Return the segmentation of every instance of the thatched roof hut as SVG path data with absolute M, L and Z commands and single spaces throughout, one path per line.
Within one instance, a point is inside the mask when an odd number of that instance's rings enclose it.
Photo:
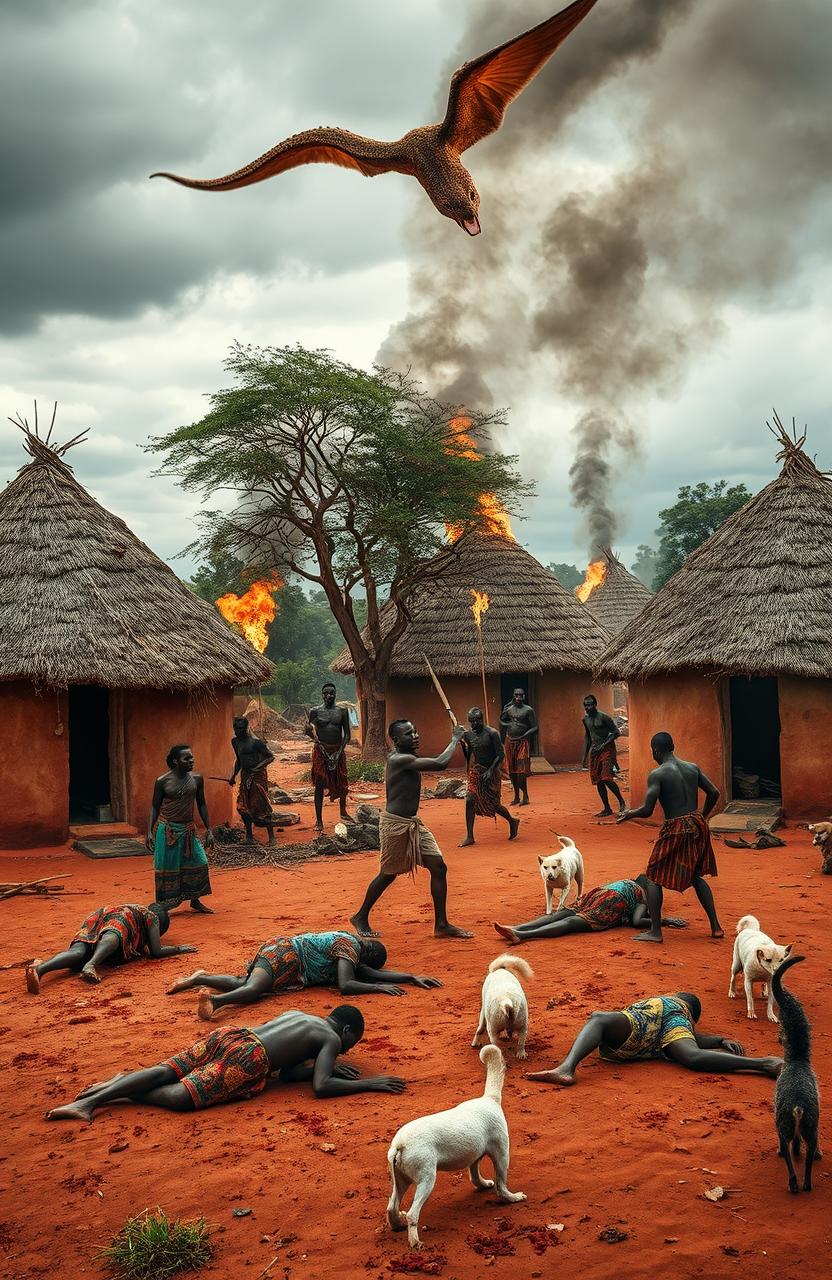
M 63 456 L 69 446 L 54 447 L 23 426 L 30 460 L 0 494 L 0 692 L 8 740 L 16 754 L 25 740 L 39 764 L 35 773 L 0 760 L 0 773 L 10 794 L 0 796 L 0 846 L 65 840 L 70 821 L 84 821 L 109 812 L 129 825 L 145 822 L 154 777 L 164 770 L 165 755 L 172 742 L 192 742 L 199 770 L 226 773 L 232 686 L 267 678 L 271 665 L 229 627 L 214 609 L 194 595 L 156 555 L 84 489 Z M 227 785 L 212 807 L 218 821 L 230 809 Z
M 513 539 L 490 534 L 473 534 L 462 540 L 440 575 L 420 588 L 410 608 L 412 620 L 394 650 L 387 702 L 388 720 L 403 715 L 418 721 L 423 751 L 441 750 L 447 740 L 448 721 L 427 677 L 424 655 L 441 678 L 458 717 L 463 721 L 469 707 L 483 702 L 478 633 L 472 612 L 472 590 L 488 594 L 490 606 L 482 616 L 482 641 L 487 681 L 489 721 L 494 725 L 515 684 L 525 688 L 539 716 L 541 751 L 553 764 L 580 759 L 581 698 L 591 683 L 591 670 L 609 642 L 609 634 L 557 579 Z M 332 670 L 345 674 L 353 671 L 349 652 L 345 649 L 332 664 Z
M 618 635 L 634 618 L 638 616 L 651 599 L 653 593 L 634 575 L 628 570 L 609 547 L 602 551 L 600 559 L 604 566 L 604 577 L 602 583 L 594 589 L 585 602 L 585 606 L 611 635 Z
M 788 813 L 828 810 L 828 768 L 817 746 L 832 713 L 832 482 L 804 452 L 805 437 L 790 436 L 776 419 L 781 473 L 699 547 L 605 652 L 597 668 L 604 677 L 629 681 L 633 772 L 636 777 L 635 739 L 664 728 L 676 733 L 682 755 L 694 756 L 686 741 L 700 741 L 716 777 L 730 797 L 738 770 L 759 777 L 763 793 L 780 790 Z

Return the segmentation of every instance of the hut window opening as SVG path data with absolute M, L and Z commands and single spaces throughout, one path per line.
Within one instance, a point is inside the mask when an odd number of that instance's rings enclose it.
M 69 820 L 75 823 L 89 823 L 108 820 L 111 801 L 110 786 L 110 757 L 109 690 L 93 685 L 70 686 L 68 699 L 69 749 Z
M 780 746 L 780 728 L 778 682 L 775 677 L 735 677 L 730 680 L 730 699 L 732 759 L 732 798 L 737 799 L 755 799 L 765 797 L 781 797 Z

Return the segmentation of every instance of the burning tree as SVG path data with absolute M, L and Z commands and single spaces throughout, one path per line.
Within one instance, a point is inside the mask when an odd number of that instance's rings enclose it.
M 202 536 L 192 547 L 212 556 L 236 555 L 264 580 L 287 571 L 322 588 L 349 649 L 364 717 L 364 756 L 377 757 L 384 752 L 386 691 L 392 650 L 409 622 L 408 605 L 420 583 L 440 573 L 460 542 L 473 530 L 493 532 L 494 509 L 515 506 L 531 492 L 515 472 L 514 459 L 495 452 L 481 456 L 473 442 L 503 421 L 501 414 L 468 414 L 462 419 L 424 394 L 412 378 L 378 367 L 370 374 L 337 361 L 328 352 L 294 347 L 260 349 L 234 344 L 225 363 L 236 384 L 210 396 L 210 410 L 202 420 L 151 440 L 148 449 L 166 456 L 161 471 L 178 476 L 183 487 L 213 497 L 223 490 L 234 498 L 234 509 L 202 511 Z M 366 599 L 366 628 L 356 619 L 355 600 Z M 381 607 L 389 600 L 382 623 Z

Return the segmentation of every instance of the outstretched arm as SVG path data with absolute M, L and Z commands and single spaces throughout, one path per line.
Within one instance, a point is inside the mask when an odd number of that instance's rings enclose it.
M 737 1056 L 744 1056 L 744 1049 L 739 1043 L 719 1036 L 706 1034 L 695 1030 L 694 1037 L 698 1046 L 703 1049 L 712 1049 L 723 1050 Z
M 356 967 L 352 961 L 340 957 L 337 967 L 337 976 L 339 991 L 345 995 L 376 994 L 385 994 L 393 996 L 401 996 L 405 994 L 400 988 L 394 985 L 396 978 L 385 975 L 382 971 L 376 971 L 364 966 Z M 355 975 L 359 972 L 360 978 Z
M 403 1079 L 396 1077 L 371 1077 L 363 1079 L 348 1079 L 338 1078 L 336 1064 L 336 1060 L 340 1046 L 336 1039 L 334 1043 L 325 1045 L 316 1058 L 312 1076 L 313 1089 L 317 1097 L 329 1097 L 346 1096 L 369 1091 L 399 1093 L 405 1089 L 406 1085 Z
M 706 799 L 703 808 L 703 816 L 707 817 L 713 810 L 720 797 L 720 791 L 710 779 L 699 768 L 698 773 L 698 786 L 705 793 Z
M 193 953 L 197 951 L 197 946 L 186 944 L 179 946 L 162 944 L 158 920 L 154 920 L 148 930 L 148 948 L 151 958 L 165 958 L 170 956 L 188 953 Z
M 360 978 L 369 983 L 391 983 L 412 984 L 424 989 L 441 987 L 443 983 L 437 979 L 425 976 L 416 976 L 403 972 L 388 970 L 375 970 L 365 965 L 358 965 L 356 972 Z
M 658 770 L 654 770 L 649 776 L 647 790 L 644 802 L 639 808 L 626 810 L 618 817 L 617 822 L 623 822 L 634 818 L 651 817 L 660 795 L 660 780 L 658 774 Z
M 412 767 L 421 772 L 441 771 L 447 767 L 466 731 L 459 725 L 455 725 L 451 741 L 443 752 L 436 758 L 407 757 L 408 767 Z

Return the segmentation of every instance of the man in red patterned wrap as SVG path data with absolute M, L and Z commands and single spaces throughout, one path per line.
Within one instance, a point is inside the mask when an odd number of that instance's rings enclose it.
M 597 701 L 593 694 L 587 694 L 583 700 L 585 714 L 583 720 L 585 736 L 583 767 L 589 766 L 591 783 L 596 787 L 603 806 L 596 817 L 605 817 L 613 815 L 609 800 L 610 792 L 616 797 L 621 814 L 625 811 L 626 806 L 616 780 L 617 768 L 617 756 L 615 741 L 620 735 L 620 731 L 612 718 L 598 709 Z
M 710 923 L 712 936 L 719 939 L 724 935 L 717 916 L 712 891 L 703 877 L 718 875 L 707 819 L 719 799 L 719 791 L 697 764 L 677 759 L 672 737 L 667 732 L 658 732 L 651 740 L 652 753 L 658 767 L 649 774 L 645 801 L 641 807 L 623 812 L 617 821 L 651 816 L 658 801 L 666 816 L 646 869 L 648 879 L 647 898 L 652 927 L 636 937 L 639 941 L 662 942 L 661 909 L 664 888 L 682 892 L 693 886 Z M 704 792 L 706 798 L 702 813 L 697 811 L 699 789 Z

